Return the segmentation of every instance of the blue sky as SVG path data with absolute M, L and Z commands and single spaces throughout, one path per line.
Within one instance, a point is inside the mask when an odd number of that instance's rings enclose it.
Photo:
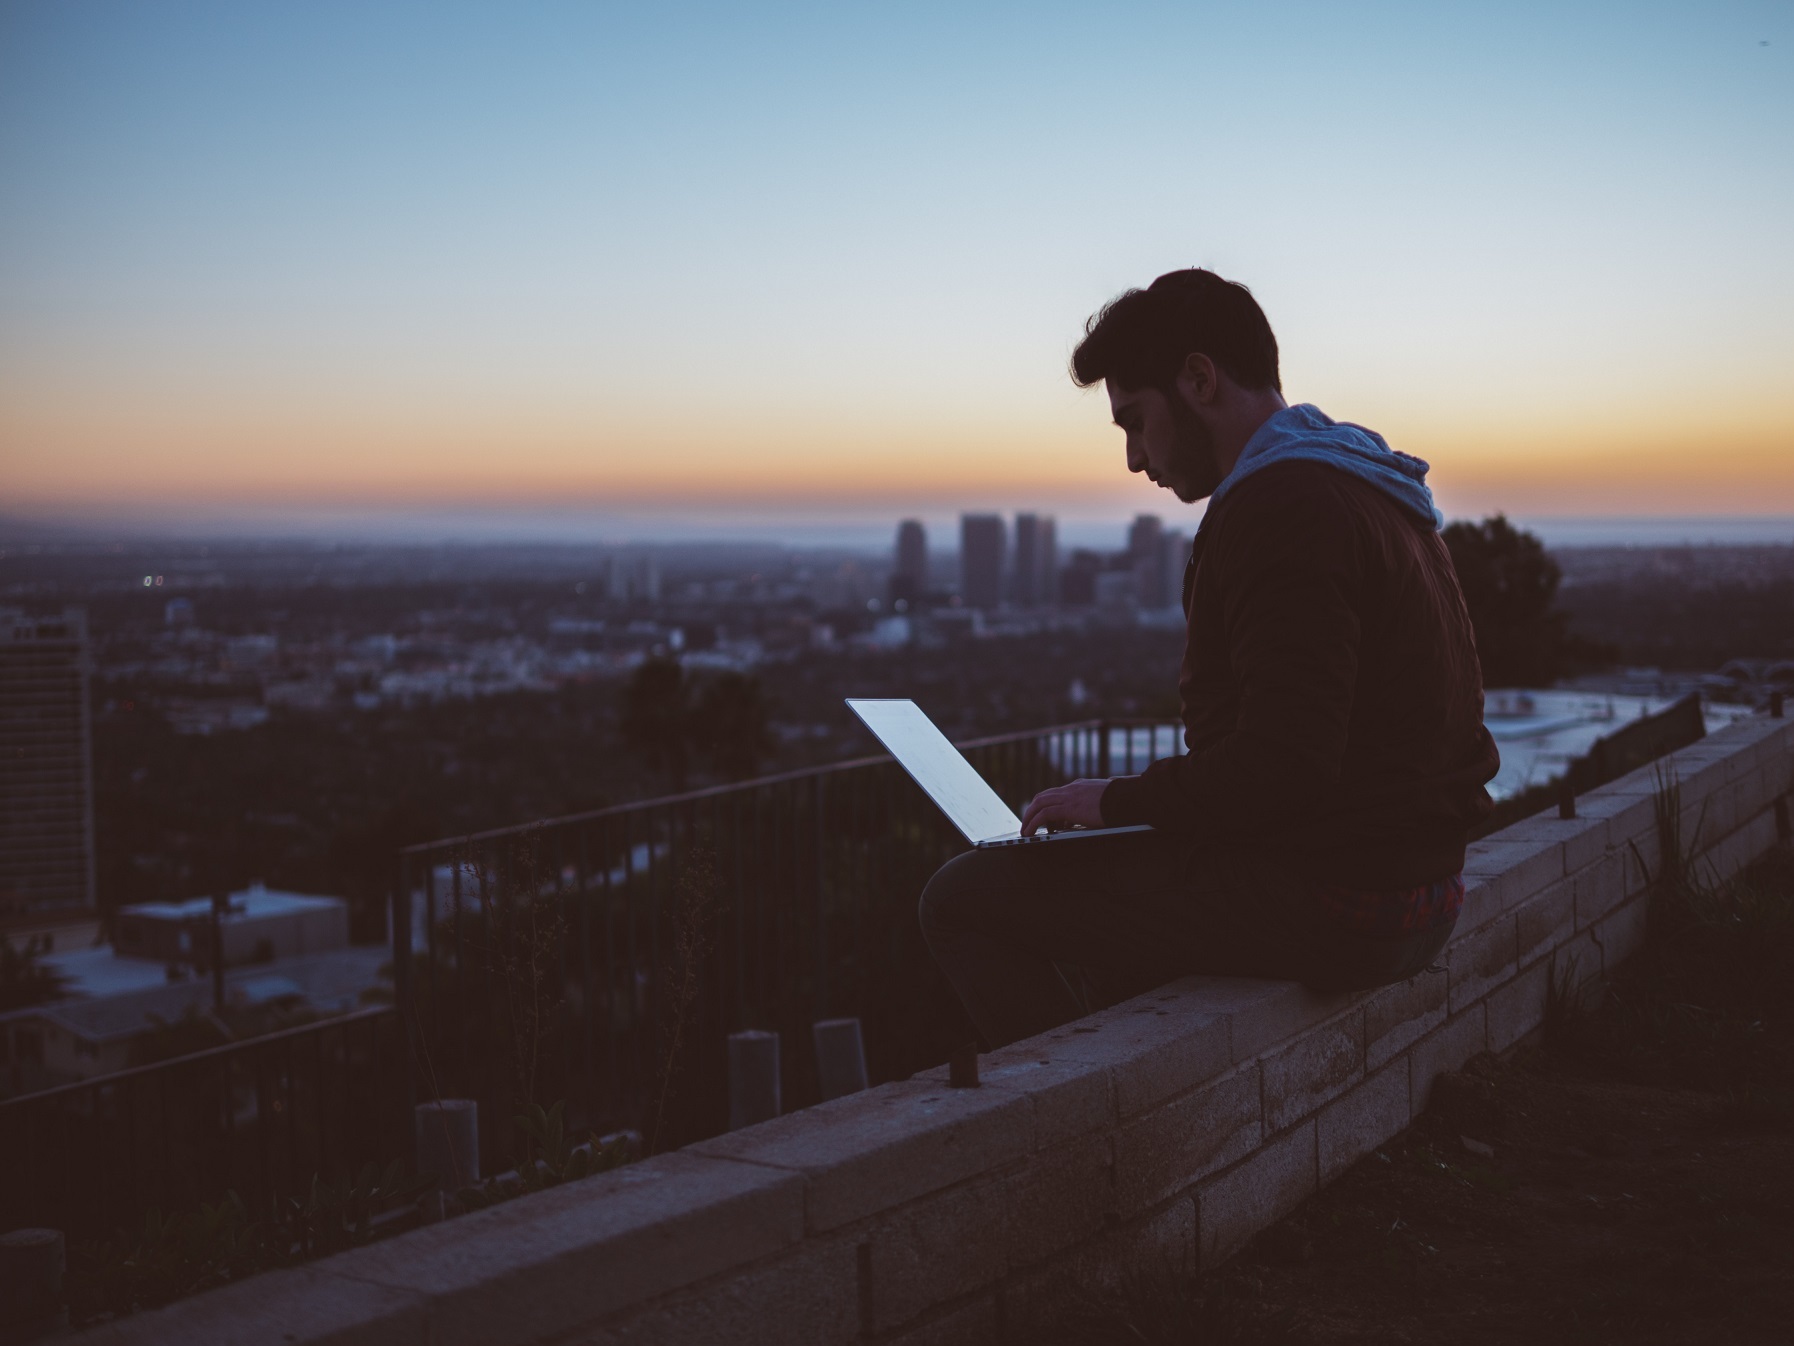
M 514 509 L 842 518 L 993 504 L 1103 513 L 1176 506 L 1122 473 L 1101 397 L 1072 390 L 1062 372 L 1082 317 L 1116 291 L 1178 265 L 1206 264 L 1253 285 L 1279 331 L 1287 389 L 1430 459 L 1448 507 L 1539 514 L 1794 513 L 1794 265 L 1785 241 L 1794 211 L 1794 29 L 1787 4 L 1106 6 L 70 5 L 0 5 L 0 492 L 34 510 L 152 516 L 188 511 Z

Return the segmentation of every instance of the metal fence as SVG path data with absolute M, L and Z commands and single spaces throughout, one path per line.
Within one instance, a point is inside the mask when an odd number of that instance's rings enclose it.
M 816 1099 L 810 1028 L 819 1019 L 854 1015 L 862 1021 L 872 1080 L 899 1078 L 936 1063 L 970 1034 L 920 938 L 914 905 L 930 873 L 966 844 L 890 757 L 869 758 L 410 848 L 403 853 L 395 919 L 395 979 L 418 1046 L 417 1095 L 479 1099 L 484 1166 L 505 1162 L 516 1101 L 566 1101 L 570 1115 L 598 1129 L 639 1128 L 661 1148 L 720 1131 L 726 1118 L 726 1036 L 746 1027 L 780 1032 L 785 1108 Z M 1180 748 L 1179 727 L 1162 721 L 1090 721 L 962 743 L 974 766 L 1012 806 L 1070 777 L 1129 773 Z
M 136 1225 L 150 1208 L 171 1211 L 238 1192 L 253 1210 L 304 1191 L 315 1173 L 330 1177 L 352 1172 L 370 1160 L 385 1162 L 409 1154 L 411 1129 L 404 1083 L 407 1071 L 400 1017 L 392 1007 L 380 1007 L 0 1102 L 0 1151 L 7 1175 L 0 1185 L 0 1228 L 47 1225 L 75 1237 L 102 1237 Z
M 510 1120 L 520 1101 L 565 1101 L 573 1121 L 600 1129 L 637 1128 L 660 1149 L 722 1130 L 726 1119 L 726 1034 L 747 1027 L 780 1031 L 786 1110 L 817 1097 L 809 1029 L 819 1018 L 859 1017 L 874 1083 L 939 1063 L 969 1032 L 921 940 L 914 905 L 930 873 L 966 844 L 890 757 L 873 757 L 409 848 L 402 853 L 393 907 L 394 980 L 398 1003 L 0 1102 L 0 1228 L 42 1224 L 87 1239 L 137 1225 L 148 1210 L 174 1211 L 236 1191 L 254 1208 L 304 1191 L 314 1174 L 330 1179 L 411 1154 L 411 1104 L 433 1096 L 479 1100 L 483 1172 L 510 1166 Z M 959 746 L 1011 806 L 1071 777 L 1126 774 L 1181 748 L 1178 726 L 1156 721 L 1091 721 L 977 740 Z

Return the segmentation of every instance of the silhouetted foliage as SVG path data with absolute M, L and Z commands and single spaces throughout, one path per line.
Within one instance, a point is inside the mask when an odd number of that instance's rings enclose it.
M 49 941 L 29 937 L 18 947 L 0 938 L 0 1012 L 23 1008 L 55 999 L 60 995 L 65 979 L 59 971 L 38 961 L 41 954 L 49 950 Z
M 689 709 L 689 692 L 680 663 L 668 658 L 650 658 L 640 665 L 625 684 L 622 700 L 621 729 L 625 742 L 651 769 L 668 773 L 677 789 L 683 787 L 686 773 Z
M 770 749 L 767 727 L 767 712 L 759 679 L 742 673 L 726 672 L 708 681 L 698 696 L 691 717 L 691 739 L 719 774 L 732 781 L 752 777 Z
M 1478 523 L 1458 520 L 1443 530 L 1472 622 L 1486 686 L 1549 686 L 1583 664 L 1604 662 L 1611 654 L 1569 635 L 1567 617 L 1554 606 L 1562 572 L 1537 537 L 1497 514 Z

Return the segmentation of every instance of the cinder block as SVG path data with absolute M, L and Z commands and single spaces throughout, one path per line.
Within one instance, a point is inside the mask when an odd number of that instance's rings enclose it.
M 1364 1003 L 1367 1070 L 1375 1071 L 1446 1020 L 1449 978 L 1443 965 L 1439 971 L 1425 971 L 1407 980 L 1370 992 Z
M 1576 802 L 1579 815 L 1606 819 L 1608 827 L 1608 850 L 1624 849 L 1627 840 L 1655 827 L 1654 792 L 1621 793 L 1613 785 L 1600 787 L 1578 798 Z
M 1033 1103 L 1027 1096 L 1004 1089 L 949 1089 L 925 1080 L 885 1085 L 692 1145 L 684 1153 L 739 1160 L 807 1176 L 806 1225 L 811 1233 L 821 1232 L 893 1207 L 1021 1159 L 1033 1149 Z
M 1239 1064 L 1259 1056 L 1266 1048 L 1290 1038 L 1350 1007 L 1358 997 L 1352 993 L 1317 993 L 1292 982 L 1229 978 L 1192 978 L 1194 1004 L 1225 1015 L 1229 1021 L 1232 1060 Z
M 1465 875 L 1463 880 L 1465 885 L 1464 899 L 1454 929 L 1454 935 L 1463 936 L 1479 929 L 1512 908 L 1511 896 L 1513 887 L 1504 874 L 1480 875 Z
M 1662 851 L 1659 834 L 1654 826 L 1635 837 L 1617 852 L 1623 855 L 1625 868 L 1624 887 L 1627 901 L 1643 894 L 1660 875 Z
M 1760 814 L 1703 853 L 1698 862 L 1702 874 L 1714 882 L 1725 882 L 1759 858 L 1777 843 L 1778 832 L 1773 812 Z
M 885 1212 L 855 1233 L 869 1246 L 870 1316 L 874 1331 L 882 1333 L 909 1322 L 936 1306 L 987 1289 L 994 1291 L 1007 1269 L 1007 1212 L 1003 1179 L 992 1175 L 937 1192 L 897 1210 Z
M 1616 849 L 1578 872 L 1571 879 L 1574 890 L 1574 925 L 1577 930 L 1584 930 L 1625 900 L 1627 896 L 1627 867 L 1631 857 Z M 1523 950 L 1526 942 L 1526 931 L 1522 928 L 1520 938 Z
M 1115 1179 L 1118 1208 L 1125 1216 L 1153 1207 L 1258 1147 L 1263 1138 L 1260 1072 L 1254 1063 L 1166 1103 L 1120 1128 L 1115 1136 Z
M 1048 1150 L 1037 1151 L 1020 1169 L 1004 1175 L 1008 1238 L 1007 1263 L 1012 1268 L 1033 1265 L 1101 1232 L 1119 1213 L 1112 1135 L 1091 1135 Z
M 859 1340 L 861 1329 L 856 1243 L 849 1238 L 808 1239 L 791 1252 L 768 1263 L 718 1277 L 690 1290 L 680 1291 L 603 1328 L 578 1335 L 579 1346 L 683 1346 L 695 1342 L 727 1342 L 744 1346 L 779 1346 L 798 1341 L 825 1346 L 844 1345 Z
M 1319 1173 L 1320 1181 L 1326 1183 L 1364 1156 L 1407 1128 L 1410 1123 L 1410 1073 L 1408 1060 L 1399 1058 L 1323 1108 L 1316 1118 Z
M 1199 1267 L 1205 1272 L 1213 1268 L 1257 1233 L 1290 1212 L 1317 1189 L 1316 1123 L 1311 1119 L 1260 1148 L 1240 1163 L 1202 1184 L 1197 1190 L 1198 1251 Z
M 1304 1032 L 1288 1045 L 1262 1058 L 1264 1116 L 1267 1133 L 1276 1133 L 1315 1112 L 1320 1106 L 1340 1094 L 1364 1075 L 1364 1013 L 1361 1007 Z
M 1007 1341 L 1029 1342 L 1044 1334 L 1073 1297 L 1113 1289 L 1121 1284 L 1156 1275 L 1181 1279 L 1193 1274 L 1196 1261 L 1196 1222 L 1194 1198 L 1186 1195 L 1149 1214 L 1119 1224 L 1038 1267 L 1008 1277 L 1001 1294 Z
M 1703 841 L 1710 844 L 1726 838 L 1762 811 L 1767 802 L 1758 797 L 1762 786 L 1762 775 L 1754 769 L 1743 778 L 1730 780 L 1712 792 L 1704 802 L 1704 824 L 1701 836 Z
M 1637 897 L 1615 909 L 1593 927 L 1592 934 L 1601 947 L 1603 967 L 1606 974 L 1611 975 L 1619 965 L 1643 947 L 1648 919 L 1648 897 Z
M 1511 917 L 1506 917 L 1462 938 L 1455 936 L 1444 950 L 1444 960 L 1448 969 L 1450 1011 L 1455 1014 L 1512 976 L 1517 968 L 1517 940 L 1515 923 Z
M 1710 794 L 1725 783 L 1730 773 L 1729 751 L 1723 746 L 1714 747 L 1709 740 L 1660 759 L 1661 779 L 1675 782 L 1684 805 L 1702 804 Z
M 803 1183 L 793 1175 L 766 1168 L 706 1158 L 686 1151 L 657 1157 L 616 1171 L 526 1197 L 340 1255 L 317 1265 L 336 1274 L 414 1292 L 427 1298 L 430 1346 L 496 1346 L 548 1337 L 605 1319 L 654 1297 L 782 1252 L 802 1238 Z
M 158 1309 L 140 1313 L 80 1333 L 76 1339 L 87 1346 L 235 1346 L 247 1342 L 268 1342 L 291 1346 L 421 1346 L 428 1340 L 425 1303 L 418 1293 L 373 1284 L 325 1270 L 341 1257 L 314 1266 L 267 1272 Z
M 1565 873 L 1572 872 L 1602 855 L 1608 847 L 1608 827 L 1606 818 L 1579 809 L 1576 817 L 1564 820 L 1552 812 L 1538 814 L 1503 829 L 1493 836 L 1503 841 L 1514 842 L 1519 841 L 1562 845 Z
M 1581 932 L 1554 952 L 1551 959 L 1552 975 L 1559 983 L 1571 987 L 1579 987 L 1602 977 L 1604 970 L 1603 953 L 1591 928 Z
M 1506 910 L 1567 874 L 1561 841 L 1509 838 L 1506 830 L 1470 844 L 1467 850 L 1464 872 L 1467 884 L 1472 879 L 1487 880 L 1501 910 Z
M 1113 1083 L 1116 1109 L 1121 1117 L 1130 1116 L 1221 1073 L 1230 1066 L 1230 1025 L 1226 1015 L 1215 1007 L 1205 979 L 1192 977 L 1178 980 L 1154 992 L 1016 1045 L 1018 1049 L 1038 1049 L 1037 1059 L 1086 1063 L 1107 1068 Z M 1281 983 L 1249 983 L 1256 986 L 1277 986 Z
M 1497 1052 L 1507 1050 L 1542 1024 L 1552 965 L 1548 960 L 1536 964 L 1490 994 L 1487 999 L 1487 1037 L 1489 1049 Z
M 1488 1049 L 1485 1004 L 1478 1002 L 1414 1045 L 1409 1054 L 1412 1115 L 1418 1116 L 1429 1104 L 1432 1084 L 1439 1074 L 1460 1069 L 1469 1059 Z
M 1057 1051 L 1057 1044 L 1037 1037 L 978 1057 L 980 1085 L 1026 1096 L 1033 1101 L 1035 1145 L 1045 1147 L 1113 1125 L 1117 1116 L 1111 1072 L 1102 1052 L 1092 1053 L 1092 1059 L 1082 1059 Z M 949 1068 L 942 1066 L 913 1078 L 946 1084 Z
M 1518 966 L 1523 967 L 1549 954 L 1551 950 L 1571 937 L 1575 931 L 1575 881 L 1566 878 L 1515 908 Z

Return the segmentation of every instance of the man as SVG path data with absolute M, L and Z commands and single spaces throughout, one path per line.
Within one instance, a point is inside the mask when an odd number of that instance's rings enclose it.
M 1041 1032 L 1082 1012 L 1061 967 L 1077 966 L 1138 991 L 1188 973 L 1297 979 L 1320 989 L 1366 988 L 1410 977 L 1429 966 L 1449 937 L 1463 894 L 1461 872 L 1469 827 L 1492 806 L 1484 788 L 1499 760 L 1483 724 L 1481 677 L 1470 625 L 1420 460 L 1393 452 L 1378 435 L 1283 400 L 1274 333 L 1249 290 L 1204 270 L 1183 270 L 1121 295 L 1088 322 L 1070 367 L 1078 386 L 1104 382 L 1129 466 L 1186 502 L 1209 499 L 1183 585 L 1188 628 L 1179 686 L 1188 755 L 1158 760 L 1139 776 L 1075 781 L 1039 794 L 1025 809 L 1023 829 L 1150 824 L 1152 830 L 1057 844 L 968 851 L 942 868 L 926 887 L 920 908 L 925 935 L 989 1048 Z

